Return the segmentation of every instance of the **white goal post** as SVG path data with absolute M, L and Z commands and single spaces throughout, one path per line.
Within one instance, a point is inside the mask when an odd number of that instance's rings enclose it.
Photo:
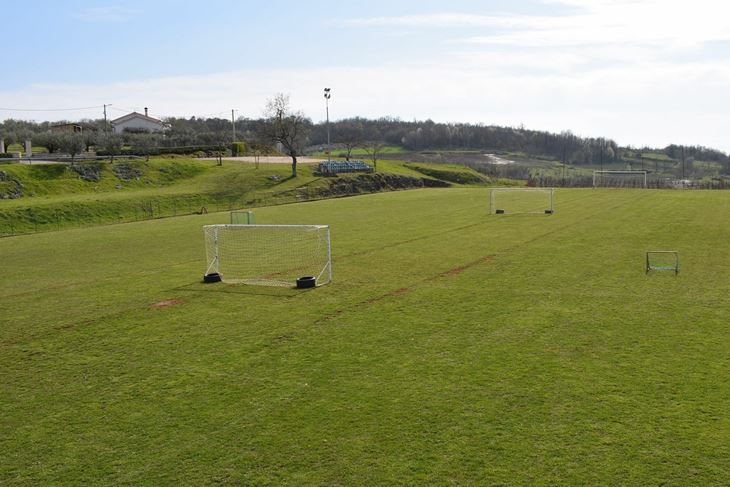
M 651 271 L 673 271 L 676 276 L 679 272 L 679 251 L 652 250 L 654 251 L 646 251 L 646 260 L 645 271 L 647 274 Z
M 220 275 L 223 282 L 276 286 L 294 286 L 298 278 L 309 276 L 314 277 L 318 286 L 331 282 L 332 276 L 330 231 L 328 225 L 269 225 L 244 224 L 240 225 L 204 225 L 205 248 L 207 261 L 206 276 L 216 273 Z
M 602 187 L 636 187 L 647 188 L 647 171 L 641 170 L 631 170 L 623 171 L 607 170 L 603 171 L 597 170 L 593 172 L 593 188 Z
M 253 211 L 247 210 L 235 210 L 230 212 L 230 224 L 254 224 L 255 220 Z
M 490 191 L 490 214 L 553 214 L 555 210 L 554 207 L 554 188 L 543 188 L 529 187 L 527 188 L 495 188 Z

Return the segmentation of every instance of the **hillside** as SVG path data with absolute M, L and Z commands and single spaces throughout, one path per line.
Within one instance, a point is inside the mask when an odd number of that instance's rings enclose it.
M 96 224 L 104 224 L 205 212 L 276 204 L 384 191 L 418 188 L 489 184 L 491 180 L 471 169 L 457 166 L 447 167 L 423 164 L 411 165 L 398 161 L 379 161 L 377 173 L 341 175 L 333 178 L 314 175 L 312 165 L 299 165 L 299 177 L 291 179 L 289 164 L 261 164 L 259 168 L 252 164 L 226 161 L 221 167 L 216 162 L 180 157 L 168 158 L 152 158 L 149 162 L 124 160 L 78 164 L 71 166 L 60 164 L 44 164 L 34 165 L 0 164 L 0 236 Z

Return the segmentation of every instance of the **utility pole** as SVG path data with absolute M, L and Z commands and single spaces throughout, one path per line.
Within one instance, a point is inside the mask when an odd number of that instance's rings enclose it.
M 235 119 L 235 115 L 234 114 L 235 110 L 231 109 L 232 132 L 232 133 L 233 137 L 232 142 L 236 142 Z
M 105 104 L 103 105 L 104 123 L 104 132 L 107 133 L 107 124 L 108 126 L 107 119 L 107 112 L 106 110 L 107 106 L 111 106 L 111 104 Z
M 327 141 L 327 151 L 328 161 L 330 161 L 330 155 L 331 151 L 330 144 L 330 135 L 329 116 L 328 103 L 331 96 L 331 88 L 324 88 L 324 97 L 326 101 L 326 119 Z

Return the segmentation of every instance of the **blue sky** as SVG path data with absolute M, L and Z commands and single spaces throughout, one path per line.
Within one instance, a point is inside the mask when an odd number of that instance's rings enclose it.
M 48 109 L 90 107 L 111 103 L 111 117 L 148 106 L 153 116 L 223 116 L 233 108 L 242 116 L 260 117 L 267 98 L 280 91 L 291 95 L 292 103 L 316 121 L 324 118 L 323 87 L 332 86 L 331 117 L 385 116 L 508 125 L 615 138 L 621 144 L 661 146 L 670 143 L 701 144 L 730 151 L 730 138 L 724 133 L 730 98 L 730 8 L 715 0 L 676 1 L 666 0 L 379 1 L 356 2 L 298 1 L 36 1 L 30 0 L 4 5 L 4 71 L 0 83 L 0 118 L 50 119 L 99 118 L 101 110 L 43 111 Z

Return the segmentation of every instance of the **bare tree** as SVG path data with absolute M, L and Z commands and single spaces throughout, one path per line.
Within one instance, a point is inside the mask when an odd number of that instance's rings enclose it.
M 255 164 L 255 168 L 258 169 L 260 161 L 260 156 L 269 154 L 272 150 L 270 146 L 269 146 L 262 140 L 256 138 L 248 143 L 248 147 L 251 154 L 253 155 Z
M 368 141 L 363 144 L 364 151 L 365 150 L 373 164 L 375 173 L 377 170 L 377 161 L 380 157 L 385 146 L 384 142 L 378 141 Z
M 280 144 L 284 151 L 292 160 L 292 177 L 297 177 L 297 155 L 301 154 L 306 143 L 308 134 L 311 129 L 311 121 L 300 111 L 293 111 L 290 106 L 289 96 L 279 93 L 267 102 L 266 111 L 266 122 L 263 126 L 263 138 L 272 144 Z
M 346 160 L 350 161 L 353 149 L 362 145 L 363 143 L 363 136 L 364 130 L 362 124 L 358 119 L 342 121 L 335 126 L 336 128 L 334 132 L 335 140 L 344 146 L 346 151 Z

